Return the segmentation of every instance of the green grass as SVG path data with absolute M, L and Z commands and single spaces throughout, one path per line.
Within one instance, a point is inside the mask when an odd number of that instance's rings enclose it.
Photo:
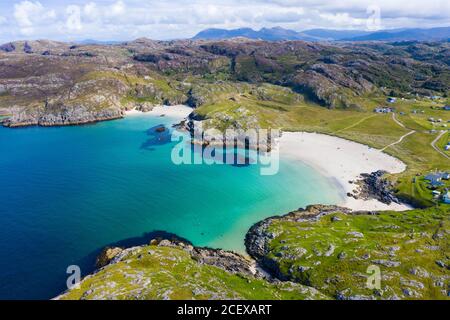
M 392 118 L 392 114 L 374 114 L 373 107 L 386 104 L 386 97 L 382 95 L 372 94 L 361 97 L 355 97 L 353 102 L 361 107 L 355 110 L 343 109 L 330 110 L 308 102 L 300 95 L 288 91 L 284 88 L 271 85 L 266 85 L 269 89 L 265 91 L 264 101 L 253 89 L 245 94 L 227 92 L 226 98 L 219 97 L 211 103 L 207 103 L 195 111 L 208 119 L 214 119 L 218 112 L 221 117 L 224 113 L 233 118 L 233 111 L 242 106 L 249 110 L 249 114 L 257 119 L 259 127 L 279 128 L 288 131 L 303 131 L 330 134 L 368 145 L 374 148 L 382 149 L 397 141 L 404 135 L 414 130 L 416 132 L 408 136 L 400 143 L 386 148 L 385 152 L 403 161 L 407 166 L 407 170 L 403 173 L 389 176 L 390 179 L 397 183 L 397 195 L 404 200 L 421 207 L 433 205 L 428 199 L 431 195 L 430 191 L 426 193 L 416 192 L 412 181 L 416 175 L 424 175 L 434 170 L 450 171 L 450 161 L 435 150 L 430 145 L 438 133 L 429 133 L 433 129 L 445 129 L 442 125 L 447 123 L 450 118 L 450 112 L 437 108 L 438 103 L 425 99 L 400 100 L 391 105 L 397 109 L 397 120 L 403 124 L 405 128 L 396 123 Z M 436 145 L 443 150 L 450 134 L 446 134 Z M 231 123 L 220 125 L 220 116 L 213 123 L 222 129 Z M 442 119 L 442 123 L 433 124 L 427 119 L 431 117 L 438 119 Z M 413 110 L 424 111 L 414 114 Z M 232 96 L 233 100 L 228 99 Z
M 443 207 L 439 209 L 417 210 L 402 213 L 384 212 L 378 215 L 349 215 L 337 213 L 322 217 L 317 221 L 297 222 L 293 219 L 274 219 L 267 230 L 276 236 L 268 242 L 269 250 L 268 259 L 274 263 L 285 278 L 312 286 L 333 297 L 343 296 L 347 298 L 353 296 L 382 298 L 387 299 L 396 297 L 406 299 L 412 298 L 429 299 L 446 299 L 448 287 L 448 270 L 438 265 L 435 261 L 442 261 L 449 267 L 450 259 L 448 249 L 450 245 L 450 207 Z M 368 275 L 367 270 L 372 264 L 381 267 L 381 290 L 367 288 L 366 284 Z M 383 265 L 379 260 L 392 261 L 400 264 L 392 266 Z M 411 289 L 415 291 L 415 296 L 405 295 L 404 289 Z M 349 232 L 361 233 L 362 237 L 351 236 Z M 424 274 L 415 274 L 418 267 Z M 340 221 L 333 221 L 333 217 L 338 217 Z
M 325 299 L 326 297 L 313 289 L 294 283 L 270 283 L 264 280 L 238 274 L 233 274 L 214 266 L 201 264 L 192 259 L 190 254 L 185 250 L 175 247 L 144 246 L 131 251 L 118 263 L 108 265 L 97 273 L 84 279 L 79 289 L 73 289 L 61 298 L 68 300 L 89 299 L 137 299 L 141 300 L 166 299 L 176 300 L 195 299 L 256 299 L 260 300 L 277 299 Z

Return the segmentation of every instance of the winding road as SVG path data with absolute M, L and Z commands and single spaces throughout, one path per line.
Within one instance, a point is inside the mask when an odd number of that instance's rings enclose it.
M 395 113 L 392 113 L 392 119 L 400 126 L 404 128 L 406 128 L 404 124 L 399 121 L 396 117 Z
M 412 134 L 416 132 L 417 131 L 413 130 L 408 133 L 400 137 L 397 141 L 393 143 L 388 145 L 382 149 L 380 150 L 383 151 L 390 147 L 400 143 L 404 140 L 403 139 Z M 392 113 L 392 119 L 401 127 L 406 129 L 406 126 L 396 119 L 395 113 Z
M 450 156 L 449 156 L 440 149 L 441 148 L 436 147 L 435 143 L 447 132 L 445 131 L 441 131 L 439 135 L 433 141 L 431 144 L 432 147 L 438 152 L 445 157 L 450 160 Z
M 383 151 L 388 148 L 402 142 L 404 138 L 405 138 L 410 135 L 416 132 L 416 131 L 413 130 L 399 138 L 399 140 L 397 140 L 397 141 L 393 143 L 388 145 L 382 149 L 380 150 Z
M 374 117 L 378 115 L 372 115 L 367 117 L 366 117 L 356 122 L 351 125 L 336 131 L 333 133 L 338 133 L 349 129 L 354 127 L 369 119 Z

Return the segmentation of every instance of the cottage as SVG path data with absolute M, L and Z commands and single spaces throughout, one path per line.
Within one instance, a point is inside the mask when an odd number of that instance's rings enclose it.
M 424 179 L 428 181 L 429 181 L 429 188 L 434 189 L 435 189 L 444 185 L 441 181 L 443 176 L 443 173 L 433 173 L 426 175 Z
M 393 109 L 388 107 L 378 107 L 374 109 L 374 112 L 379 113 L 389 113 L 393 112 Z
M 397 99 L 392 97 L 389 97 L 387 100 L 388 103 L 395 103 Z
M 424 179 L 430 181 L 441 181 L 442 179 L 443 174 L 441 173 L 431 173 L 427 175 L 426 175 Z
M 450 173 L 445 173 L 442 175 L 442 179 L 445 180 L 450 180 Z M 450 145 L 449 146 L 450 148 Z
M 443 202 L 447 204 L 450 204 L 450 191 L 448 191 L 443 197 Z
M 432 192 L 433 196 L 437 198 L 438 197 L 441 195 L 441 192 L 440 192 L 436 190 L 435 190 L 433 191 Z
M 447 105 L 443 107 L 444 110 L 449 111 L 450 111 L 450 105 Z

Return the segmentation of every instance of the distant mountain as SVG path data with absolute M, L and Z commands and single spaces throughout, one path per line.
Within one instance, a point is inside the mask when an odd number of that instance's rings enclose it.
M 221 39 L 226 39 L 239 37 L 243 37 L 251 39 L 257 39 L 270 41 L 289 40 L 317 41 L 316 37 L 312 37 L 302 33 L 291 30 L 278 27 L 272 28 L 262 28 L 261 30 L 257 31 L 250 28 L 242 28 L 229 30 L 223 29 L 214 29 L 216 28 L 207 29 L 198 33 L 193 39 L 202 39 L 206 40 Z
M 270 41 L 283 40 L 294 40 L 315 41 L 316 38 L 307 35 L 301 32 L 297 32 L 292 30 L 286 29 L 279 27 L 275 27 L 273 28 L 263 28 L 259 31 L 257 33 L 259 37 L 264 40 Z
M 433 41 L 446 40 L 450 39 L 450 27 L 445 27 L 426 29 L 406 29 L 384 30 L 374 32 L 359 30 L 343 30 L 321 29 L 312 29 L 299 32 L 278 27 L 272 28 L 263 28 L 259 31 L 248 28 L 242 28 L 229 30 L 223 29 L 207 29 L 198 33 L 193 39 L 203 39 L 207 40 L 222 39 L 227 39 L 239 37 L 243 37 L 251 39 L 257 39 L 269 41 L 292 40 L 317 41 L 411 41 Z
M 90 39 L 84 39 L 86 40 L 76 41 L 75 42 L 76 44 L 83 45 L 110 45 L 121 44 L 124 42 L 122 41 L 105 41 Z
M 422 29 L 418 29 L 390 30 L 385 30 L 376 32 L 362 36 L 350 37 L 344 40 L 357 41 L 433 41 L 446 40 L 450 39 L 450 27 L 439 27 L 441 28 Z
M 369 31 L 353 30 L 343 30 L 321 29 L 312 29 L 310 30 L 302 31 L 302 33 L 311 37 L 318 39 L 328 40 L 332 41 L 341 40 L 349 38 L 365 36 L 373 33 Z

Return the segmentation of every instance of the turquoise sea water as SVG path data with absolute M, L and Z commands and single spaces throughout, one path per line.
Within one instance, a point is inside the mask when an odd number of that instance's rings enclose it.
M 171 151 L 175 143 L 161 143 L 150 128 L 162 124 L 169 126 L 177 119 L 147 115 L 138 115 L 119 120 L 78 127 L 0 129 L 0 299 L 45 299 L 53 297 L 65 289 L 67 267 L 74 264 L 79 265 L 85 275 L 92 271 L 95 258 L 101 248 L 111 244 L 136 245 L 149 241 L 156 234 L 147 234 L 157 231 L 172 233 L 189 240 L 195 245 L 217 247 L 244 252 L 244 235 L 252 224 L 266 217 L 285 213 L 308 204 L 317 203 L 335 203 L 341 198 L 340 191 L 329 181 L 298 161 L 281 159 L 279 174 L 261 177 L 258 165 L 240 167 L 229 165 L 174 165 L 171 160 Z

